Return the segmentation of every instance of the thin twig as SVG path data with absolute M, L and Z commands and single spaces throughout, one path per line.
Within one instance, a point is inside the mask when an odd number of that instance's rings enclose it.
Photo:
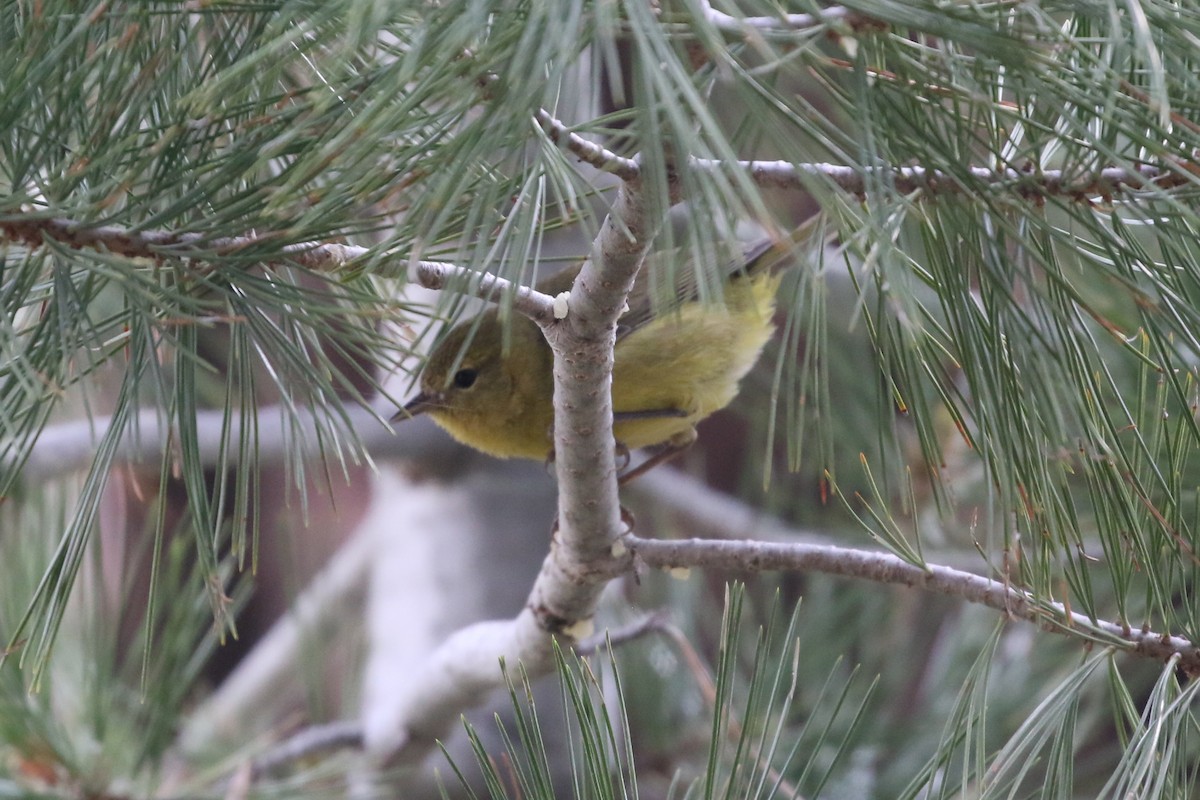
M 451 285 L 469 287 L 468 292 L 482 299 L 498 302 L 507 297 L 512 297 L 512 307 L 541 326 L 552 324 L 555 320 L 555 299 L 531 288 L 518 285 L 499 277 L 446 263 L 422 261 L 416 265 L 416 278 L 423 287 L 439 290 Z
M 606 630 L 578 642 L 573 649 L 578 656 L 589 656 L 601 649 L 619 646 L 652 633 L 663 633 L 670 624 L 666 611 L 656 611 L 633 623 L 615 630 Z
M 552 141 L 575 155 L 582 161 L 602 171 L 613 174 L 627 181 L 636 179 L 640 173 L 636 160 L 623 157 L 574 133 L 563 123 L 543 108 L 539 108 L 534 115 L 534 120 Z M 476 82 L 483 98 L 489 101 L 493 99 L 492 87 L 499 81 L 499 76 L 491 71 L 480 76 Z M 473 58 L 473 54 L 469 50 L 464 52 L 464 58 Z
M 715 9 L 707 2 L 702 2 L 703 15 L 710 25 L 724 33 L 733 34 L 745 34 L 749 29 L 761 33 L 767 32 L 790 33 L 817 28 L 832 22 L 845 22 L 853 25 L 865 18 L 849 9 L 842 6 L 831 6 L 815 14 L 801 13 L 783 14 L 772 16 L 758 16 L 736 17 Z
M 251 766 L 251 774 L 255 778 L 273 774 L 303 760 L 320 756 L 322 757 L 345 750 L 361 750 L 364 741 L 361 725 L 356 721 L 339 721 L 305 728 L 254 760 Z
M 1125 79 L 1120 79 L 1119 84 L 1121 89 L 1148 108 L 1157 111 L 1160 106 L 1150 95 L 1136 87 Z M 1168 110 L 1168 115 L 1173 124 L 1185 127 L 1194 132 L 1200 133 L 1200 124 L 1172 110 Z
M 1094 641 L 1162 661 L 1178 653 L 1181 669 L 1191 676 L 1200 675 L 1200 647 L 1181 637 L 1090 618 L 1067 609 L 1062 603 L 1039 599 L 1004 582 L 939 565 L 916 566 L 888 553 L 822 545 L 769 543 L 746 540 L 650 540 L 629 536 L 623 541 L 638 560 L 655 568 L 710 567 L 750 571 L 809 570 L 919 588 L 963 599 L 1005 612 L 1009 616 L 1038 624 L 1046 631 L 1087 636 Z
M 535 115 L 535 119 L 541 128 L 553 142 L 563 147 L 584 162 L 603 172 L 607 172 L 627 181 L 636 179 L 640 173 L 639 165 L 635 159 L 623 157 L 570 131 L 566 125 L 551 115 L 544 109 L 539 109 Z

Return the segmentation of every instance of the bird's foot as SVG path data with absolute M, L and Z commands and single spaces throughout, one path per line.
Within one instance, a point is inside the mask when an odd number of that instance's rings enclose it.
M 697 437 L 694 428 L 674 437 L 663 445 L 659 450 L 637 466 L 624 472 L 618 476 L 618 485 L 624 486 L 659 465 L 671 460 L 679 455 L 693 444 Z

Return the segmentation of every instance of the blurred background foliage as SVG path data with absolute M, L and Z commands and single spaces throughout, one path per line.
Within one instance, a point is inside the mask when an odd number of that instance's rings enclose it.
M 736 405 L 703 424 L 700 444 L 679 463 L 715 498 L 730 494 L 814 537 L 985 573 L 1094 618 L 1197 639 L 1198 174 L 1200 13 L 1189 0 L 958 3 L 855 0 L 828 12 L 810 2 L 368 2 L 0 2 L 0 641 L 0 797 L 322 796 L 389 792 L 352 759 L 301 763 L 280 774 L 248 776 L 245 763 L 305 723 L 353 716 L 376 703 L 381 641 L 518 610 L 545 550 L 550 513 L 520 516 L 522 491 L 548 492 L 546 474 L 445 448 L 415 459 L 416 422 L 391 437 L 384 425 L 442 325 L 472 307 L 453 291 L 434 297 L 401 291 L 410 260 L 438 257 L 527 283 L 586 251 L 616 183 L 557 145 L 533 119 L 542 108 L 588 139 L 641 160 L 652 204 L 676 168 L 686 206 L 660 234 L 660 246 L 687 248 L 707 295 L 717 246 L 748 220 L 771 233 L 810 224 L 780 298 L 779 334 Z M 647 797 L 1148 797 L 1194 797 L 1196 749 L 1191 675 L 1004 620 L 959 601 L 817 575 L 691 575 L 620 582 L 604 612 L 613 626 L 665 607 L 677 632 L 623 645 L 606 668 L 563 661 L 565 713 L 538 708 L 575 732 L 544 770 L 581 797 L 626 795 L 599 777 L 625 769 Z M 426 606 L 385 604 L 377 575 L 331 623 L 305 631 L 287 679 L 261 694 L 232 732 L 195 734 L 294 597 L 374 519 L 406 547 L 422 540 L 404 481 L 435 487 L 486 525 L 452 557 L 430 544 Z M 683 484 L 657 482 L 628 492 L 641 535 L 693 535 L 704 523 L 669 502 Z M 758 185 L 738 158 L 841 165 L 859 178 L 855 189 L 817 168 L 792 186 Z M 482 734 L 454 756 L 468 780 L 512 796 L 555 796 L 548 782 L 468 770 L 473 746 L 503 752 Z M 370 247 L 364 257 L 328 270 L 301 266 L 288 247 L 331 241 Z M 147 252 L 79 246 L 82 234 L 109 225 Z M 1149 167 L 1158 181 L 1096 182 L 1098 170 Z M 894 177 L 910 166 L 938 175 L 907 190 Z M 46 235 L 48 220 L 69 220 L 77 234 Z M 534 725 L 519 691 L 512 724 Z M 734 578 L 749 580 L 744 602 L 723 589 Z M 754 537 L 756 528 L 709 533 Z

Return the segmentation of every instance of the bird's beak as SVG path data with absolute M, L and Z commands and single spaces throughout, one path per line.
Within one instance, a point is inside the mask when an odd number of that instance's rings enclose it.
M 401 411 L 394 415 L 390 421 L 394 423 L 413 416 L 419 415 L 440 404 L 439 397 L 422 392 L 419 393 L 403 406 Z

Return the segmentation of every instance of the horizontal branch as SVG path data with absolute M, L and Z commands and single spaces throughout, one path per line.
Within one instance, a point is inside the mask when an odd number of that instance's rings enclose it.
M 469 294 L 493 302 L 498 302 L 507 297 L 511 297 L 513 308 L 543 327 L 555 321 L 555 299 L 534 289 L 516 284 L 496 276 L 441 262 L 420 261 L 416 268 L 417 281 L 426 288 L 440 290 L 456 282 L 464 283 Z
M 690 171 L 712 173 L 736 170 L 746 172 L 755 184 L 765 188 L 808 190 L 814 180 L 824 181 L 861 198 L 874 188 L 889 188 L 900 194 L 962 194 L 972 189 L 963 180 L 1012 190 L 1025 199 L 1058 196 L 1081 200 L 1152 188 L 1167 189 L 1197 181 L 1196 175 L 1180 163 L 1169 167 L 1144 164 L 1129 168 L 1113 166 L 1088 171 L 995 169 L 981 166 L 966 166 L 962 174 L 918 166 L 857 166 L 826 163 L 750 160 L 731 161 L 688 156 L 686 166 Z M 716 10 L 704 2 L 705 17 L 723 32 L 743 32 L 748 29 L 796 31 L 839 21 L 854 25 L 879 24 L 845 7 L 833 6 L 818 13 L 738 18 Z M 639 160 L 623 157 L 578 135 L 544 109 L 539 109 L 534 116 L 541 129 L 555 142 L 591 166 L 630 182 L 642 177 Z
M 716 490 L 702 481 L 679 470 L 657 469 L 646 473 L 630 484 L 626 490 L 651 503 L 656 513 L 667 512 L 677 520 L 676 526 L 692 531 L 694 538 L 725 540 L 750 539 L 767 542 L 799 543 L 843 547 L 844 539 L 831 530 L 798 527 L 740 499 Z M 980 556 L 977 550 L 965 551 L 953 548 L 935 549 L 925 547 L 922 551 L 928 561 L 967 570 L 980 568 Z
M 961 194 L 974 190 L 967 181 L 1011 191 L 1026 199 L 1059 196 L 1081 201 L 1154 188 L 1169 189 L 1197 182 L 1198 178 L 1184 165 L 1159 166 L 1144 164 L 1129 168 L 1112 166 L 1090 171 L 996 169 L 970 165 L 957 173 L 917 166 L 866 167 L 815 162 L 739 161 L 689 157 L 685 167 L 696 172 L 744 171 L 760 187 L 804 190 L 816 180 L 863 198 L 876 188 L 887 188 L 903 195 L 918 192 L 926 195 Z M 115 226 L 97 226 L 62 218 L 38 217 L 0 217 L 0 238 L 37 248 L 51 241 L 73 249 L 95 249 L 129 257 L 202 260 L 232 255 L 270 242 L 280 236 L 272 233 L 213 238 L 204 234 L 167 231 L 141 231 Z M 569 131 L 565 125 L 541 110 L 536 119 L 551 138 L 590 165 L 631 182 L 641 175 L 638 161 L 618 155 Z M 370 253 L 369 248 L 335 243 L 300 242 L 286 245 L 281 251 L 289 262 L 316 271 L 333 272 Z M 408 264 L 399 258 L 374 273 L 383 277 L 399 277 Z
M 6 239 L 34 248 L 42 247 L 51 241 L 72 249 L 93 249 L 133 258 L 145 258 L 160 261 L 168 259 L 191 259 L 202 260 L 216 256 L 227 256 L 277 240 L 280 233 L 252 234 L 235 237 L 211 237 L 204 234 L 168 231 L 141 231 L 115 226 L 89 224 L 64 218 L 22 216 L 18 217 L 0 217 L 0 233 Z M 286 245 L 282 250 L 289 262 L 317 271 L 334 271 L 369 253 L 368 248 L 334 243 L 301 242 Z
M 1166 189 L 1197 181 L 1180 166 L 1174 169 L 1149 165 L 1139 165 L 1133 168 L 1111 167 L 1090 171 L 1070 171 L 1058 170 L 1028 171 L 971 166 L 964 167 L 961 174 L 917 166 L 860 167 L 825 163 L 795 163 L 784 161 L 740 161 L 735 164 L 718 159 L 688 158 L 688 169 L 704 172 L 722 172 L 734 169 L 746 171 L 757 186 L 773 188 L 800 189 L 809 187 L 814 182 L 824 182 L 862 198 L 878 188 L 890 189 L 900 194 L 919 192 L 926 195 L 961 194 L 973 189 L 963 179 L 1014 192 L 1024 198 L 1062 196 L 1077 200 L 1084 200 L 1151 188 Z
M 1014 618 L 1032 622 L 1051 632 L 1086 636 L 1099 643 L 1164 661 L 1178 654 L 1180 668 L 1193 677 L 1200 675 L 1200 647 L 1184 638 L 1090 618 L 1067 609 L 1062 603 L 1040 600 L 1026 591 L 997 580 L 939 565 L 916 566 L 891 554 L 832 546 L 797 543 L 771 543 L 748 540 L 651 540 L 630 536 L 623 539 L 627 548 L 645 565 L 663 569 L 695 567 L 750 571 L 807 570 L 919 588 L 981 604 L 1001 611 Z
M 198 411 L 195 420 L 200 461 L 206 468 L 237 466 L 239 447 L 221 447 L 224 440 L 237 441 L 244 436 L 243 425 L 253 425 L 254 453 L 259 463 L 280 463 L 299 454 L 314 457 L 328 454 L 328 443 L 318 433 L 318 426 L 342 426 L 353 435 L 351 441 L 375 457 L 403 458 L 428 466 L 444 461 L 460 449 L 424 416 L 394 424 L 395 430 L 384 421 L 395 413 L 395 405 L 383 400 L 380 410 L 354 405 L 344 406 L 337 415 L 305 409 L 271 405 L 258 408 L 252 421 L 236 415 L 227 420 L 222 410 Z M 110 416 L 64 422 L 44 428 L 34 441 L 21 468 L 20 476 L 25 485 L 35 485 L 90 468 L 99 445 L 114 423 Z M 117 461 L 159 465 L 168 447 L 180 441 L 178 425 L 159 409 L 140 410 L 127 425 L 114 457 Z M 16 450 L 10 446 L 0 446 L 0 452 Z

